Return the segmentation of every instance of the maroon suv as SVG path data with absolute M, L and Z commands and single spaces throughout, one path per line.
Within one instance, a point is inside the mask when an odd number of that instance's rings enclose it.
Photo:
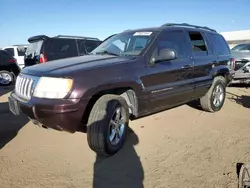
M 25 114 L 35 123 L 44 127 L 73 133 L 77 131 L 87 130 L 87 137 L 90 148 L 98 154 L 105 155 L 113 155 L 123 146 L 128 128 L 129 119 L 133 119 L 189 102 L 200 98 L 201 106 L 204 110 L 211 112 L 219 111 L 224 103 L 227 84 L 232 80 L 232 60 L 229 48 L 223 37 L 214 30 L 209 28 L 184 24 L 165 24 L 160 27 L 130 30 L 115 35 L 106 40 L 89 55 L 51 61 L 45 64 L 36 65 L 23 69 L 17 79 L 15 89 L 9 97 L 10 110 L 18 116 L 21 112 Z

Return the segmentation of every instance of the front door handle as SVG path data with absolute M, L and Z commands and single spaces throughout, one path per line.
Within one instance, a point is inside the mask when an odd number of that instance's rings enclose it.
M 192 66 L 188 64 L 183 66 L 182 65 L 182 69 L 191 69 L 192 67 Z

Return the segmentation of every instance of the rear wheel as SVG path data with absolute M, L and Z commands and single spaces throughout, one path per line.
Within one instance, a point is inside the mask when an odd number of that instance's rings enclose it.
M 108 94 L 103 96 L 99 99 L 97 101 L 94 105 L 91 111 L 88 119 L 87 130 L 87 138 L 89 147 L 99 155 L 109 156 L 114 154 L 121 149 L 125 141 L 127 133 L 129 121 L 129 113 L 128 106 L 124 98 L 116 95 L 112 95 Z
M 6 86 L 10 85 L 13 81 L 14 79 L 12 73 L 11 73 L 8 71 L 0 71 L 0 85 L 5 86 Z
M 222 107 L 224 103 L 226 94 L 226 81 L 224 77 L 222 76 L 219 76 L 215 77 L 212 85 L 206 95 L 201 98 L 200 101 L 202 109 L 209 112 L 214 112 L 219 111 Z

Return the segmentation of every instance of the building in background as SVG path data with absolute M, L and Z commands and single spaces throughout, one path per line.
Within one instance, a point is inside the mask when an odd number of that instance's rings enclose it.
M 239 31 L 223 32 L 221 32 L 221 33 L 228 43 L 230 47 L 231 48 L 238 44 L 245 43 L 250 43 L 250 30 L 241 30 Z

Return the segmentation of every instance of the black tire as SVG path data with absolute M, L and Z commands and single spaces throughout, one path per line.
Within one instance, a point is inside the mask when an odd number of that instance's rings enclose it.
M 205 96 L 204 96 L 200 99 L 200 103 L 203 110 L 209 112 L 216 112 L 220 110 L 223 106 L 225 100 L 226 92 L 226 81 L 224 77 L 222 76 L 218 76 L 214 78 L 212 85 L 208 91 Z M 222 89 L 224 94 L 223 95 L 223 99 L 218 106 L 215 106 L 213 102 L 214 98 L 213 97 L 213 93 L 216 88 L 218 85 L 221 86 Z
M 14 79 L 13 74 L 11 72 L 7 71 L 0 71 L 0 74 L 8 74 L 9 75 L 11 79 L 8 83 L 4 83 L 0 82 L 0 85 L 3 86 L 8 86 L 13 83 Z M 1 78 L 0 77 L 0 79 L 1 79 Z
M 113 155 L 121 149 L 125 141 L 128 129 L 129 119 L 129 113 L 128 106 L 124 98 L 120 96 L 108 94 L 100 97 L 94 105 L 91 111 L 88 119 L 87 128 L 87 139 L 89 147 L 95 152 L 99 155 L 105 156 L 109 156 Z M 123 119 L 124 130 L 119 142 L 115 145 L 112 145 L 109 139 L 110 133 L 110 123 L 112 116 L 113 118 L 114 113 L 117 108 L 120 108 Z

